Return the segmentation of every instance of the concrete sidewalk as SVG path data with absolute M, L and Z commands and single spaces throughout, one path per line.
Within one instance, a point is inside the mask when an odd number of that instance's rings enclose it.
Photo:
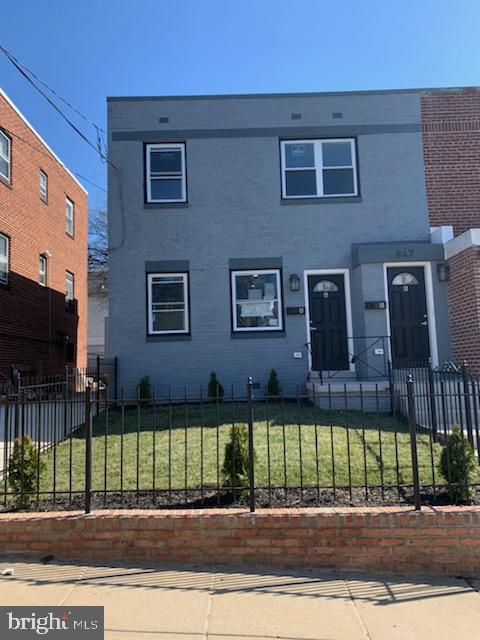
M 428 578 L 329 573 L 322 571 L 290 571 L 217 569 L 158 566 L 101 566 L 58 563 L 44 564 L 1 561 L 0 568 L 13 567 L 15 572 L 12 577 L 0 577 L 0 605 L 103 605 L 105 609 L 105 638 L 113 640 L 138 640 L 142 638 L 153 640 L 259 640 L 276 638 L 303 640 L 440 640 L 444 639 L 478 640 L 480 631 L 480 596 L 474 583 L 459 579 Z

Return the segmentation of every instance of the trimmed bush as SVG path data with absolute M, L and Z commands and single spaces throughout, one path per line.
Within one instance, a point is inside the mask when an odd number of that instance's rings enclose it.
M 216 373 L 213 370 L 210 375 L 210 380 L 208 386 L 208 397 L 215 399 L 219 398 L 219 399 L 223 398 L 224 394 L 224 390 L 222 386 L 218 381 Z
M 8 483 L 14 494 L 14 501 L 17 507 L 21 509 L 28 508 L 34 497 L 34 493 L 37 486 L 37 474 L 41 474 L 45 464 L 41 458 L 39 459 L 35 446 L 32 440 L 27 434 L 23 436 L 15 438 L 12 455 L 9 460 L 8 473 Z
M 280 385 L 277 373 L 275 369 L 271 369 L 270 376 L 268 381 L 267 388 L 268 396 L 276 396 L 280 395 Z
M 224 485 L 237 488 L 248 487 L 249 483 L 249 462 L 248 439 L 248 431 L 246 425 L 236 425 L 231 427 L 230 432 L 230 439 L 225 446 L 224 461 L 222 469 L 222 473 L 224 478 Z
M 452 433 L 448 436 L 447 441 L 441 453 L 440 464 L 441 473 L 449 485 L 449 490 L 455 502 L 470 502 L 475 494 L 475 488 L 470 485 L 477 481 L 479 468 L 475 453 L 471 445 L 466 438 L 458 425 L 454 425 Z
M 150 380 L 148 375 L 142 377 L 138 386 L 139 399 L 143 400 L 147 400 L 151 399 L 151 385 Z

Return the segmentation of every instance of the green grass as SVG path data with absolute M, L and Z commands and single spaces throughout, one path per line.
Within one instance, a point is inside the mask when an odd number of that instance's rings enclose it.
M 316 486 L 317 482 L 322 486 L 349 486 L 357 486 L 381 484 L 381 470 L 385 485 L 397 483 L 397 463 L 399 483 L 411 484 L 412 476 L 409 433 L 405 422 L 384 414 L 363 414 L 355 411 L 324 411 L 307 404 L 299 405 L 274 403 L 269 405 L 267 419 L 265 403 L 255 403 L 254 435 L 256 457 L 255 472 L 256 486 L 279 486 Z M 120 490 L 122 463 L 123 490 L 137 489 L 137 460 L 139 488 L 148 490 L 153 488 L 153 452 L 155 447 L 155 488 L 162 489 L 200 488 L 202 481 L 201 470 L 203 466 L 203 487 L 222 485 L 221 470 L 225 446 L 234 416 L 236 423 L 246 423 L 246 404 L 225 402 L 217 406 L 213 404 L 183 406 L 165 407 L 142 407 L 140 413 L 134 408 L 125 410 L 123 430 L 123 455 L 121 455 L 122 423 L 120 409 L 101 415 L 94 420 L 92 486 L 97 491 L 105 489 L 105 468 L 107 490 Z M 54 467 L 56 492 L 68 491 L 70 467 L 72 474 L 72 491 L 82 491 L 84 487 L 85 445 L 83 429 L 79 429 L 72 437 L 44 455 L 46 466 L 41 478 L 40 491 L 51 491 L 53 486 Z M 431 443 L 429 434 L 421 433 L 417 435 L 421 484 L 441 481 L 438 465 L 442 445 Z M 153 428 L 156 419 L 155 437 Z

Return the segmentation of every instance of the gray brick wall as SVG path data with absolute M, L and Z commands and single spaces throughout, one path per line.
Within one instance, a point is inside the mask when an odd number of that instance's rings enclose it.
M 304 305 L 304 285 L 298 293 L 289 292 L 288 276 L 292 273 L 302 274 L 305 269 L 351 268 L 351 242 L 403 241 L 429 241 L 429 228 L 424 182 L 418 94 L 410 93 L 326 96 L 116 101 L 109 102 L 110 157 L 119 171 L 109 171 L 110 253 L 109 295 L 110 310 L 108 343 L 110 354 L 119 356 L 121 382 L 130 389 L 147 373 L 160 390 L 170 383 L 179 391 L 184 383 L 194 387 L 207 382 L 211 368 L 217 372 L 223 384 L 243 385 L 247 374 L 263 382 L 273 366 L 283 383 L 290 388 L 304 382 L 307 374 L 306 325 L 304 316 L 285 316 L 286 335 L 232 339 L 231 324 L 229 266 L 230 258 L 283 257 L 284 307 Z M 337 137 L 342 126 L 363 132 L 358 135 L 359 179 L 362 199 L 346 203 L 282 203 L 280 185 L 279 129 L 286 138 L 298 126 L 317 127 L 323 136 L 328 126 Z M 146 341 L 146 302 L 145 261 L 190 260 L 191 341 Z M 144 208 L 143 143 L 165 138 L 167 131 L 196 130 L 195 134 L 174 139 L 186 141 L 188 188 L 188 206 L 179 208 Z M 371 265 L 371 274 L 356 269 L 351 273 L 354 332 L 368 330 L 386 333 L 385 313 L 370 322 L 363 309 L 364 287 L 372 297 L 384 299 L 382 265 Z M 291 120 L 291 113 L 302 113 L 301 122 Z M 302 351 L 303 359 L 293 359 L 293 351 Z M 169 124 L 159 124 L 159 117 L 169 116 Z M 341 112 L 344 118 L 332 119 L 333 112 Z M 133 140 L 117 140 L 127 133 Z M 221 135 L 204 130 L 222 129 Z

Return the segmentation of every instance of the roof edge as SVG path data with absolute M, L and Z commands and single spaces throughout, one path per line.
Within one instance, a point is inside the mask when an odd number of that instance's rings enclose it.
M 151 96 L 107 96 L 107 102 L 124 101 L 157 101 L 180 100 L 198 100 L 221 99 L 236 99 L 240 98 L 244 99 L 267 98 L 292 97 L 313 97 L 332 96 L 386 94 L 418 93 L 444 91 L 456 91 L 472 89 L 480 90 L 480 86 L 472 85 L 465 86 L 443 87 L 426 87 L 395 89 L 352 90 L 344 91 L 273 93 L 249 93 L 225 94 L 173 95 Z
M 4 91 L 0 86 L 0 96 L 4 98 L 9 105 L 37 138 L 45 147 L 53 157 L 68 174 L 84 192 L 88 197 L 88 191 L 84 186 L 75 176 L 72 172 L 62 161 L 58 156 L 46 142 L 20 110 Z

